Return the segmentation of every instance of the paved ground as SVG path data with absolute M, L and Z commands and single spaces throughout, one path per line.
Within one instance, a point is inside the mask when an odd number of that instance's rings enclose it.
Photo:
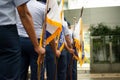
M 99 78 L 89 79 L 91 78 L 87 79 L 89 78 L 86 78 L 82 79 L 77 79 L 80 80 L 120 80 L 120 78 Z
M 99 74 L 95 74 L 85 73 L 87 74 L 83 73 L 85 74 L 78 73 L 78 80 L 120 80 L 120 73 L 104 73 L 100 74 L 99 72 Z
M 83 64 L 81 68 L 79 64 L 77 67 L 78 67 L 77 70 L 78 68 L 77 75 L 78 79 L 76 80 L 120 80 L 120 73 L 103 73 L 91 74 L 90 71 L 90 64 Z
M 84 73 L 80 73 L 79 71 L 77 75 L 78 79 L 76 80 L 120 80 L 120 73 L 105 73 L 99 74 L 101 73 L 96 74 Z M 28 80 L 30 80 L 29 78 Z M 45 78 L 45 80 L 46 80 L 46 79 Z

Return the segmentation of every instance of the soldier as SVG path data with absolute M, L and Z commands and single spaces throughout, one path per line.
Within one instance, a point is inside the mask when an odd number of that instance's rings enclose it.
M 37 80 L 37 61 L 38 55 L 35 51 L 33 46 L 28 36 L 23 27 L 23 25 L 20 20 L 19 15 L 17 15 L 17 25 L 18 33 L 20 37 L 20 42 L 22 49 L 21 48 L 22 52 L 22 54 L 21 61 L 22 59 L 21 68 L 22 68 L 21 71 L 21 80 L 27 80 L 28 78 L 28 69 L 30 65 L 30 71 L 31 73 L 30 80 Z M 28 9 L 30 12 L 32 16 L 35 30 L 38 41 L 40 41 L 40 36 L 42 33 L 42 27 L 44 20 L 44 18 L 45 14 L 44 16 L 45 10 L 45 4 L 42 3 L 35 0 L 30 0 L 27 4 Z M 44 71 L 42 68 L 41 76 L 42 74 L 41 79 L 42 80 L 44 80 L 44 74 L 43 76 L 44 72 Z
M 16 7 L 20 16 L 20 18 L 24 26 L 24 27 L 28 34 L 33 44 L 34 48 L 35 51 L 39 54 L 44 54 L 45 52 L 45 50 L 44 49 L 39 47 L 39 44 L 37 39 L 36 36 L 34 29 L 34 27 L 31 15 L 28 10 L 26 4 L 29 0 L 1 0 L 0 3 L 0 80 L 20 80 L 20 72 L 21 64 L 20 66 L 21 58 L 21 49 L 20 45 L 19 38 L 17 31 L 16 24 L 16 15 L 15 17 L 16 13 L 15 9 Z
M 68 51 L 67 56 L 67 76 L 66 80 L 77 80 L 77 62 L 73 57 L 73 53 L 72 55 L 70 51 L 69 50 L 69 49 L 67 49 Z M 69 27 L 70 38 L 73 49 L 74 47 L 73 41 L 74 31 L 74 25 L 72 28 L 69 23 L 68 27 Z M 74 52 L 75 54 L 75 49 Z

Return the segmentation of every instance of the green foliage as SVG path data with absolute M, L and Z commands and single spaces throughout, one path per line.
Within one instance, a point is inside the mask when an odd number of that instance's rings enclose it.
M 91 37 L 92 36 L 100 36 L 113 35 L 120 35 L 120 26 L 115 26 L 115 29 L 112 29 L 108 26 L 102 23 L 97 24 L 95 27 L 95 25 L 91 25 L 89 29 Z
M 119 27 L 118 25 L 114 27 L 116 28 L 112 30 L 112 35 L 120 35 L 120 25 Z

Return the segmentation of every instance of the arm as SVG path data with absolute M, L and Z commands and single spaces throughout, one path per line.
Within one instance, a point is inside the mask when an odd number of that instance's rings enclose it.
M 57 45 L 56 47 L 57 44 L 54 38 L 50 43 L 51 46 L 53 51 L 56 55 L 58 57 L 59 57 L 61 53 L 59 52 L 61 51 L 57 50 Z
M 67 44 L 69 48 L 73 48 L 72 43 L 71 43 L 69 35 L 66 35 L 65 38 Z
M 65 42 L 65 47 L 72 55 L 74 52 L 74 50 L 71 42 L 70 39 L 69 35 L 67 35 L 65 36 L 66 44 Z
M 32 42 L 35 50 L 38 54 L 42 54 L 40 53 L 44 54 L 45 53 L 45 49 L 44 48 L 40 48 L 39 45 L 36 35 L 34 30 L 34 26 L 31 14 L 30 13 L 27 8 L 26 4 L 23 4 L 19 6 L 18 5 L 17 9 L 22 23 L 24 27 Z
M 66 42 L 65 43 L 65 47 L 70 53 L 70 48 L 68 46 Z

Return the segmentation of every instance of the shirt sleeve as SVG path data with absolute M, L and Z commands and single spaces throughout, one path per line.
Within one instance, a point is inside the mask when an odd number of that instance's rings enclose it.
M 16 7 L 21 5 L 31 0 L 13 0 L 14 3 Z

